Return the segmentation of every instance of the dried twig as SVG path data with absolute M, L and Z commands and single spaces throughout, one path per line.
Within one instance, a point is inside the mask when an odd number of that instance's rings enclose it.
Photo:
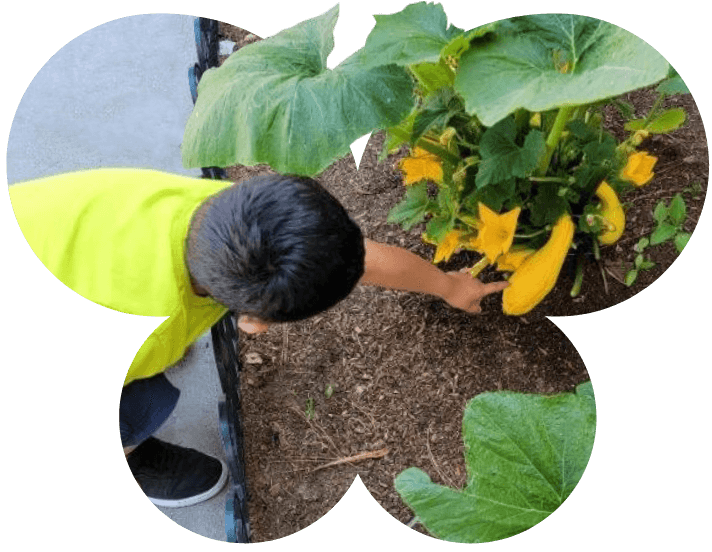
M 381 458 L 389 452 L 389 448 L 383 448 L 378 450 L 363 452 L 352 456 L 340 458 L 338 459 L 313 469 L 314 472 L 322 469 L 346 463 L 351 463 L 367 459 Z
M 625 285 L 625 281 L 623 280 L 617 275 L 608 268 L 605 268 L 606 271 L 613 279 L 622 284 Z
M 608 284 L 604 268 L 600 263 L 598 263 L 599 269 L 600 270 L 604 286 L 604 292 L 607 296 L 609 292 Z
M 436 470 L 444 482 L 451 487 L 455 486 L 450 480 L 450 479 L 445 476 L 440 469 L 438 464 L 435 459 L 430 446 L 430 425 L 427 429 L 426 439 L 426 443 L 428 452 L 432 462 Z
M 282 330 L 282 354 L 281 361 L 283 366 L 286 366 L 288 359 L 288 338 L 289 332 L 288 325 L 284 323 Z
M 306 421 L 309 426 L 327 440 L 333 448 L 337 455 L 343 454 L 340 450 L 336 445 L 324 428 L 313 420 L 309 419 L 306 415 L 304 411 L 299 408 L 295 403 L 289 407 Z

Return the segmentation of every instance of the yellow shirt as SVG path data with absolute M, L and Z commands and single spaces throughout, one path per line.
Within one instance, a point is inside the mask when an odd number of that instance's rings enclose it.
M 184 258 L 184 244 L 192 214 L 206 198 L 227 186 L 232 182 L 195 178 L 149 170 L 127 169 L 94 169 L 53 176 L 10 186 L 10 196 L 16 217 L 25 237 L 38 258 L 63 283 L 82 296 L 106 307 L 130 314 L 169 317 L 149 337 L 138 352 L 128 371 L 124 384 L 162 372 L 181 358 L 186 347 L 197 339 L 227 312 L 226 308 L 209 298 L 201 298 L 193 293 Z

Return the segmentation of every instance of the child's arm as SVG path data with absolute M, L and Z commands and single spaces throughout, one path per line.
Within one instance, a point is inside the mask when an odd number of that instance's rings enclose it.
M 467 273 L 445 273 L 424 259 L 404 249 L 379 243 L 366 239 L 365 244 L 366 252 L 365 271 L 360 283 L 368 285 L 374 285 L 394 289 L 424 293 L 439 297 L 454 307 L 473 313 L 480 313 L 480 300 L 488 294 L 499 292 L 509 285 L 507 282 L 484 284 Z

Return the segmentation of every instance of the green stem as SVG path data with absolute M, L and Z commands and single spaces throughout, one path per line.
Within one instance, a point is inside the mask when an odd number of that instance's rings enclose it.
M 465 140 L 461 138 L 459 134 L 458 133 L 457 137 L 460 144 L 469 148 L 470 149 L 475 151 L 480 149 L 479 145 L 472 144 Z
M 644 129 L 648 124 L 657 110 L 664 98 L 666 94 L 660 93 L 644 121 Z
M 564 106 L 560 107 L 551 130 L 547 138 L 545 153 L 542 157 L 534 173 L 537 176 L 544 176 L 548 169 L 553 153 L 559 142 L 564 129 L 576 107 L 577 106 Z
M 447 161 L 456 166 L 461 162 L 461 158 L 443 147 L 439 146 L 428 140 L 421 138 L 417 140 L 415 145 L 439 157 L 444 161 Z
M 575 179 L 572 177 L 549 177 L 543 176 L 539 177 L 531 176 L 527 179 L 533 182 L 551 182 L 566 183 L 571 184 L 575 182 Z
M 551 226 L 547 226 L 542 229 L 538 231 L 528 234 L 514 234 L 515 239 L 516 238 L 521 238 L 525 239 L 528 238 L 535 237 L 544 233 L 549 232 Z
M 472 266 L 469 272 L 473 278 L 476 278 L 484 268 L 486 268 L 489 264 L 487 257 L 483 256 L 476 264 Z
M 600 252 L 600 247 L 599 247 L 597 239 L 594 238 L 592 244 L 593 242 L 593 247 L 594 257 L 596 261 L 600 261 L 601 257 Z
M 577 257 L 576 270 L 575 278 L 574 283 L 571 290 L 570 295 L 573 299 L 579 295 L 581 289 L 583 278 L 583 254 L 579 253 Z
M 439 157 L 443 160 L 447 160 L 450 164 L 457 165 L 461 161 L 460 157 L 450 152 L 446 149 L 435 144 L 423 138 L 419 138 L 415 144 L 415 146 L 419 147 Z M 411 136 L 408 132 L 395 128 L 388 129 L 388 133 L 397 138 L 406 142 L 410 142 Z

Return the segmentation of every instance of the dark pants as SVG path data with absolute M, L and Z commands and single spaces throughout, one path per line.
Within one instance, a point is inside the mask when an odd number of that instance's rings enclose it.
M 155 432 L 166 420 L 174 409 L 181 392 L 169 382 L 163 373 L 151 377 L 134 381 L 123 387 L 120 403 L 120 432 L 123 447 L 135 446 L 139 444 Z

